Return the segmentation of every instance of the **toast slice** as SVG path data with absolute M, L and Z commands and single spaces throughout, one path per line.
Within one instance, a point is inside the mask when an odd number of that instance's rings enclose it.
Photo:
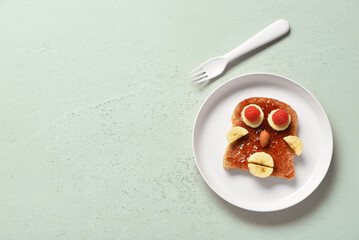
M 227 169 L 232 169 L 236 168 L 244 170 L 248 170 L 248 164 L 247 160 L 249 156 L 256 152 L 265 152 L 271 155 L 274 162 L 273 173 L 269 176 L 282 177 L 280 178 L 291 179 L 295 177 L 295 167 L 293 161 L 295 154 L 294 152 L 285 141 L 284 137 L 291 135 L 296 136 L 297 132 L 298 118 L 296 113 L 288 104 L 274 99 L 261 97 L 253 97 L 241 101 L 236 107 L 232 115 L 232 127 L 239 126 L 247 129 L 249 133 L 243 137 L 229 144 L 226 149 L 223 159 L 223 167 Z M 244 123 L 241 114 L 243 108 L 250 104 L 255 104 L 262 108 L 264 115 L 264 119 L 261 125 L 256 128 L 251 128 Z M 277 131 L 271 128 L 267 120 L 268 116 L 271 111 L 278 109 L 285 109 L 291 117 L 291 122 L 287 129 L 281 131 Z M 259 136 L 261 131 L 266 130 L 270 135 L 270 140 L 268 145 L 264 147 L 260 146 Z

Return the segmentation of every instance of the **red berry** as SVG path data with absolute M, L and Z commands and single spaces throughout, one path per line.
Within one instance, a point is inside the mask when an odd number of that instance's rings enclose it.
M 244 113 L 244 116 L 251 122 L 255 122 L 259 119 L 260 115 L 260 112 L 257 107 L 253 106 L 248 106 L 250 107 L 247 107 Z
M 275 124 L 281 126 L 279 125 L 283 125 L 287 123 L 289 119 L 289 116 L 286 110 L 280 109 L 279 110 L 275 112 L 272 116 L 272 119 L 274 123 Z

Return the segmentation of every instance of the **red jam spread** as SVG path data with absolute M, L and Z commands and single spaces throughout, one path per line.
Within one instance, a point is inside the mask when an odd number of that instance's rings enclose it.
M 267 118 L 270 112 L 274 110 L 287 107 L 287 105 L 277 100 L 266 98 L 249 98 L 238 104 L 232 116 L 232 126 L 240 126 L 246 128 L 249 133 L 243 137 L 234 142 L 233 149 L 227 153 L 227 160 L 237 168 L 244 169 L 248 169 L 248 165 L 247 160 L 250 155 L 256 152 L 265 152 L 271 155 L 274 161 L 274 167 L 272 176 L 279 176 L 287 178 L 293 178 L 295 173 L 294 164 L 291 162 L 294 157 L 294 152 L 290 148 L 283 138 L 289 135 L 296 135 L 296 127 L 293 126 L 293 122 L 291 122 L 287 129 L 280 131 L 276 131 L 270 127 Z M 241 116 L 241 112 L 248 104 L 255 104 L 262 108 L 264 115 L 264 119 L 261 125 L 256 128 L 247 127 Z M 266 130 L 270 135 L 270 141 L 265 148 L 261 147 L 259 137 L 262 130 Z M 284 110 L 288 114 L 287 111 Z

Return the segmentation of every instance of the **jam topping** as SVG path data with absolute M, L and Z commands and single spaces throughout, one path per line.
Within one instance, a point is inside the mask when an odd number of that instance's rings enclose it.
M 251 122 L 255 122 L 259 119 L 260 115 L 260 111 L 254 106 L 250 106 L 246 108 L 244 114 L 247 119 Z
M 286 110 L 282 109 L 277 110 L 274 114 L 273 113 L 272 119 L 274 123 L 275 124 L 280 126 L 285 124 L 288 123 L 289 119 L 289 116 Z
M 274 131 L 268 122 L 268 119 L 264 119 L 261 125 L 255 128 L 247 127 L 241 116 L 241 112 L 248 104 L 255 104 L 259 106 L 263 112 L 265 117 L 266 118 L 273 110 L 285 108 L 285 104 L 276 100 L 267 98 L 258 99 L 256 98 L 251 98 L 242 101 L 236 108 L 232 117 L 232 122 L 233 126 L 238 126 L 245 127 L 249 133 L 231 144 L 233 144 L 232 150 L 227 153 L 227 160 L 234 166 L 241 169 L 248 169 L 248 164 L 247 160 L 254 152 L 265 152 L 271 155 L 274 161 L 273 176 L 282 176 L 287 178 L 291 178 L 294 176 L 295 172 L 294 166 L 292 160 L 294 153 L 292 149 L 288 145 L 283 138 L 289 135 L 296 135 L 296 128 L 291 122 L 285 130 L 281 131 Z M 266 147 L 262 147 L 260 143 L 260 133 L 263 131 L 267 131 L 271 137 Z

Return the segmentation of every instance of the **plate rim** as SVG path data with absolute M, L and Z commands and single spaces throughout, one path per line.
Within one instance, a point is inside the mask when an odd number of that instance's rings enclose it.
M 221 198 L 227 202 L 237 207 L 251 211 L 258 212 L 270 212 L 282 210 L 286 209 L 295 205 L 299 203 L 305 199 L 313 193 L 318 187 L 326 176 L 330 166 L 332 160 L 333 154 L 333 134 L 331 125 L 328 117 L 323 107 L 315 96 L 308 90 L 302 85 L 287 77 L 277 74 L 266 72 L 253 72 L 236 76 L 226 81 L 215 88 L 206 98 L 201 105 L 196 115 L 192 131 L 192 149 L 195 162 L 198 170 L 208 186 L 215 193 Z M 198 119 L 201 112 L 203 108 L 207 102 L 216 91 L 226 85 L 233 81 L 235 81 L 240 78 L 253 75 L 267 75 L 276 77 L 284 79 L 292 84 L 296 85 L 304 90 L 308 94 L 312 97 L 319 107 L 324 114 L 325 119 L 328 124 L 328 127 L 330 138 L 328 139 L 330 143 L 330 148 L 328 152 L 329 161 L 325 167 L 321 172 L 323 172 L 321 176 L 317 177 L 316 176 L 316 180 L 309 191 L 305 192 L 299 199 L 283 206 L 269 209 L 257 209 L 245 206 L 241 206 L 230 200 L 225 196 L 219 194 L 216 190 L 209 182 L 209 181 L 202 172 L 197 159 L 195 147 L 195 132 Z M 310 177 L 313 178 L 313 176 Z

